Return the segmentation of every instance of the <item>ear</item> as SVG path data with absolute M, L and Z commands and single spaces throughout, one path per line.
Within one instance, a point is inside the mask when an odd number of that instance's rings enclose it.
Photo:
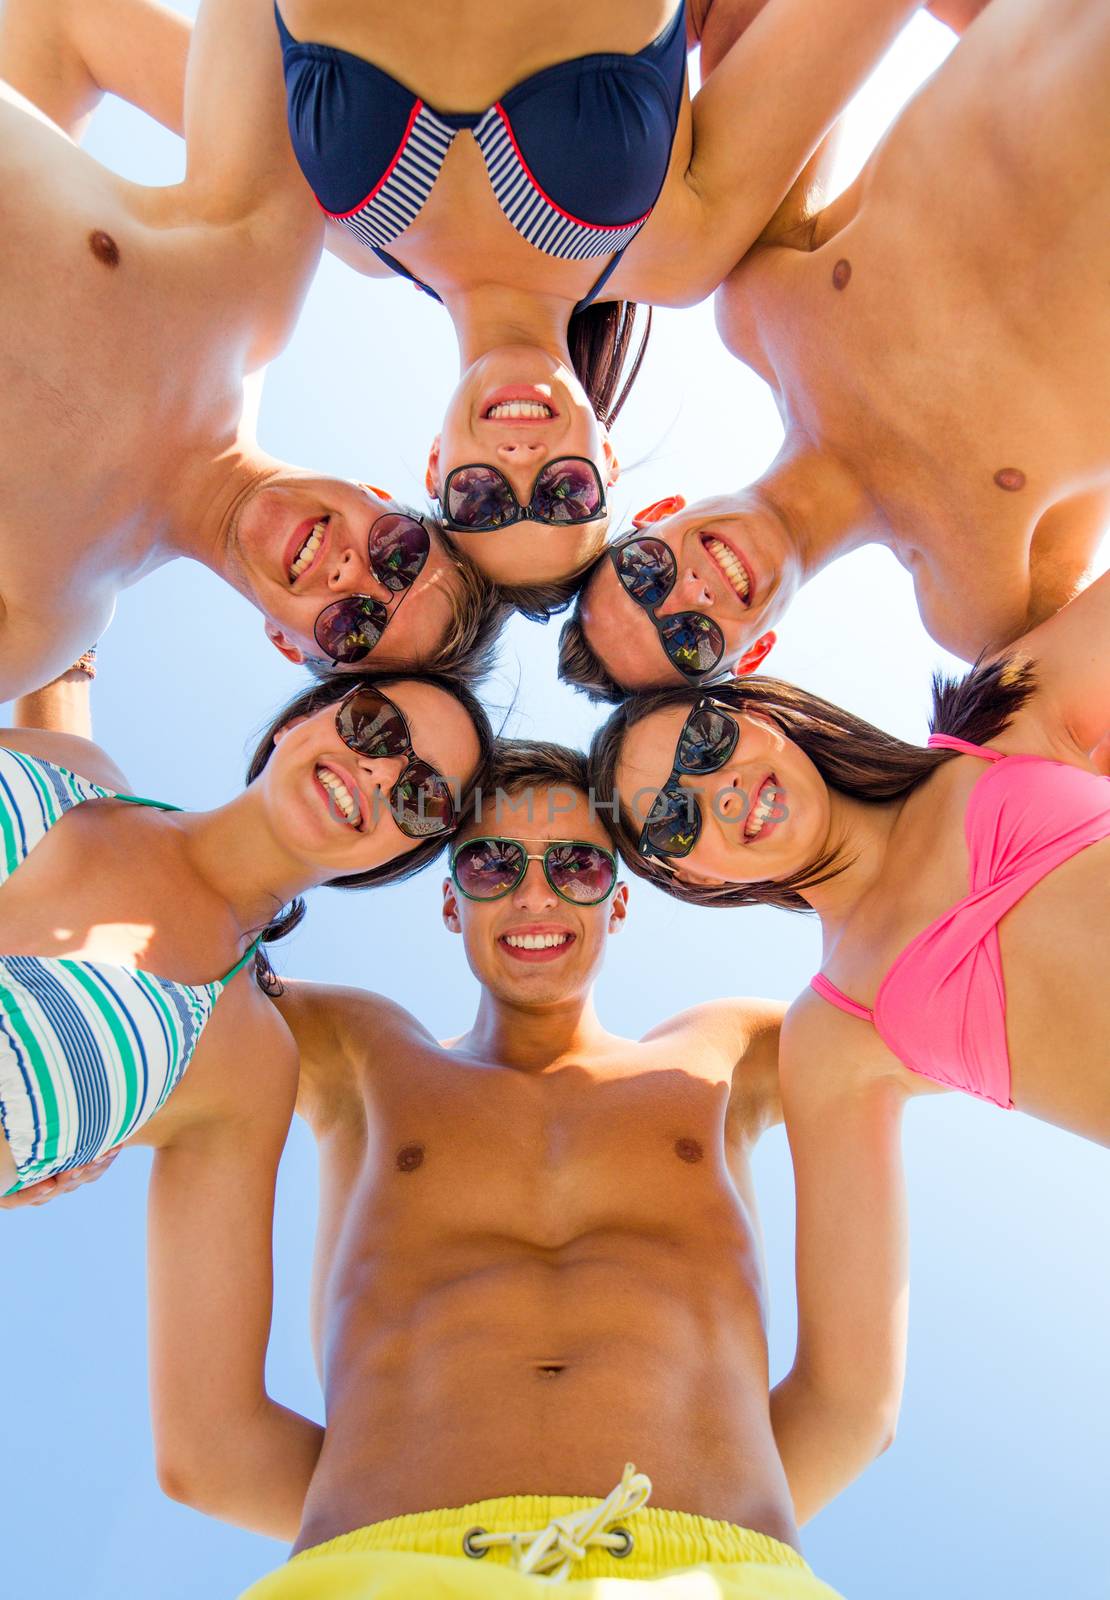
M 275 747 L 297 726 L 309 720 L 307 714 L 302 714 L 293 717 L 276 729 L 273 735 L 273 742 Z
M 636 514 L 632 517 L 633 527 L 640 528 L 661 521 L 685 508 L 686 502 L 682 495 L 675 494 L 656 501 Z
M 773 631 L 768 631 L 754 642 L 738 660 L 732 669 L 735 676 L 745 676 L 756 672 L 775 644 L 777 636 Z
M 390 491 L 365 482 L 360 482 L 359 487 L 365 490 L 379 500 L 386 502 L 393 502 L 393 497 Z
M 461 923 L 459 915 L 457 895 L 453 881 L 448 877 L 443 882 L 442 889 L 443 895 L 442 916 L 445 927 L 452 933 L 461 934 Z
M 296 665 L 302 665 L 305 660 L 305 654 L 299 647 L 289 641 L 286 635 L 274 624 L 268 620 L 265 623 L 265 632 L 267 637 L 275 647 L 287 660 Z
M 608 923 L 608 933 L 615 934 L 623 925 L 627 916 L 628 888 L 624 882 L 618 882 L 612 899 Z
M 435 498 L 439 497 L 439 468 L 441 435 L 437 433 L 430 448 L 427 463 L 425 483 L 426 489 L 429 495 Z
M 603 453 L 606 465 L 606 485 L 611 486 L 616 483 L 620 475 L 620 464 L 607 434 L 603 441 Z

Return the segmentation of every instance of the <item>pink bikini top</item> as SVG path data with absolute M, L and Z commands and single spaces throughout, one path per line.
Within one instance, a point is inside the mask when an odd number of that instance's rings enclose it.
M 811 981 L 811 988 L 839 1009 L 872 1022 L 886 1045 L 910 1070 L 938 1083 L 1012 1109 L 1011 1071 L 1005 1027 L 1006 1002 L 997 931 L 999 920 L 1048 873 L 1086 847 L 1110 836 L 1110 778 L 1035 755 L 1010 755 L 939 733 L 929 738 L 929 746 L 972 755 L 991 763 L 971 791 L 965 818 L 971 892 L 912 940 L 895 960 L 880 984 L 873 1011 L 848 998 L 820 972 Z

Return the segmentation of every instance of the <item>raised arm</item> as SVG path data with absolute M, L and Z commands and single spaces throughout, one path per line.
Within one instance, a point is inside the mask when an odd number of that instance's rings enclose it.
M 49 685 L 17 699 L 12 705 L 13 727 L 0 729 L 0 745 L 63 767 L 104 787 L 125 794 L 131 792 L 127 779 L 111 759 L 91 738 L 91 679 L 83 671 L 71 669 Z
M 854 1047 L 869 1051 L 863 1024 L 837 1014 L 809 995 L 796 1002 L 784 1022 L 780 1051 L 780 1078 L 797 1191 L 796 1258 L 799 1339 L 793 1369 L 771 1394 L 772 1421 L 800 1525 L 808 1520 L 865 1469 L 892 1441 L 902 1392 L 907 1328 L 908 1284 L 907 1224 L 900 1147 L 901 1113 L 907 1091 L 897 1079 L 861 1060 Z
M 222 997 L 189 1074 L 205 1074 L 218 1085 L 206 1098 L 204 1116 L 191 1113 L 154 1155 L 149 1204 L 149 1283 L 152 1414 L 159 1481 L 165 1493 L 211 1515 L 263 1534 L 291 1541 L 299 1529 L 305 1498 L 323 1441 L 322 1427 L 272 1401 L 265 1387 L 265 1360 L 272 1312 L 272 1234 L 275 1178 L 296 1094 L 297 1055 L 287 1030 L 244 975 L 235 981 L 245 989 Z
M 187 18 L 154 0 L 4 0 L 0 7 L 0 75 L 73 137 L 78 137 L 103 94 L 111 93 L 131 103 L 176 133 L 183 132 L 185 72 L 191 25 Z
M 753 244 L 846 103 L 916 8 L 915 0 L 847 0 L 839 6 L 815 6 L 812 0 L 767 0 L 752 21 L 743 27 L 693 101 L 692 147 L 685 185 L 665 208 L 661 223 L 668 236 L 683 238 L 682 256 L 649 266 L 663 275 L 654 297 L 664 303 L 691 303 L 711 293 Z M 715 23 L 711 9 L 704 24 L 708 41 Z

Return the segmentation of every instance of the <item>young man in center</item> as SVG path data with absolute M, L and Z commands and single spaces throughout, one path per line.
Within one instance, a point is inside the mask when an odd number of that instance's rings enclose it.
M 250 1600 L 335 1596 L 539 1594 L 536 1574 L 639 1579 L 710 1562 L 719 1595 L 805 1600 L 832 1596 L 799 1556 L 797 1528 L 888 1443 L 901 1385 L 902 1300 L 877 1309 L 866 1328 L 843 1328 L 835 1304 L 804 1300 L 796 1365 L 769 1398 L 764 1293 L 749 1155 L 762 1130 L 780 1118 L 776 1047 L 783 1006 L 763 999 L 700 1004 L 631 1041 L 606 1031 L 593 1006 L 593 985 L 628 909 L 603 826 L 590 805 L 584 758 L 557 745 L 508 742 L 501 747 L 484 805 L 456 839 L 442 910 L 481 988 L 471 1027 L 443 1044 L 395 1002 L 360 990 L 291 983 L 278 1003 L 302 1052 L 299 1106 L 320 1144 L 321 1195 L 312 1329 L 326 1395 L 326 1425 L 316 1471 L 280 1499 L 305 1505 L 292 1563 L 250 1589 Z M 248 1526 L 273 1527 L 273 1480 L 244 1421 L 232 1429 L 204 1410 L 204 1365 L 218 1353 L 200 1351 L 187 1406 L 155 1403 L 162 1483 L 179 1498 Z M 592 1581 L 571 1585 L 574 1594 L 599 1594 Z

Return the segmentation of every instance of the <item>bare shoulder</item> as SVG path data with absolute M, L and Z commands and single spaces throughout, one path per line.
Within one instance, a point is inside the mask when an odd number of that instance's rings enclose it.
M 779 1050 L 780 1082 L 789 1120 L 791 1103 L 825 1103 L 851 1093 L 896 1091 L 904 1095 L 940 1089 L 907 1070 L 881 1040 L 870 1022 L 845 1013 L 807 988 L 790 1006 L 782 1022 Z
M 737 997 L 704 1002 L 669 1019 L 644 1035 L 644 1041 L 671 1039 L 686 1059 L 700 1051 L 707 1063 L 718 1070 L 730 1085 L 729 1118 L 734 1125 L 738 1118 L 756 1133 L 782 1119 L 778 1082 L 778 1038 L 786 1007 L 784 1002 L 761 998 Z
M 320 1037 L 340 1044 L 356 1032 L 365 1039 L 363 1031 L 369 1024 L 379 1036 L 420 1036 L 433 1043 L 432 1037 L 419 1021 L 401 1005 L 384 995 L 353 986 L 332 985 L 303 980 L 281 979 L 282 991 L 273 1002 L 298 1041 L 309 1043 Z
M 92 741 L 76 735 L 21 728 L 17 729 L 0 729 L 0 745 L 64 768 L 105 788 L 121 793 L 131 793 L 128 780 L 107 754 Z

